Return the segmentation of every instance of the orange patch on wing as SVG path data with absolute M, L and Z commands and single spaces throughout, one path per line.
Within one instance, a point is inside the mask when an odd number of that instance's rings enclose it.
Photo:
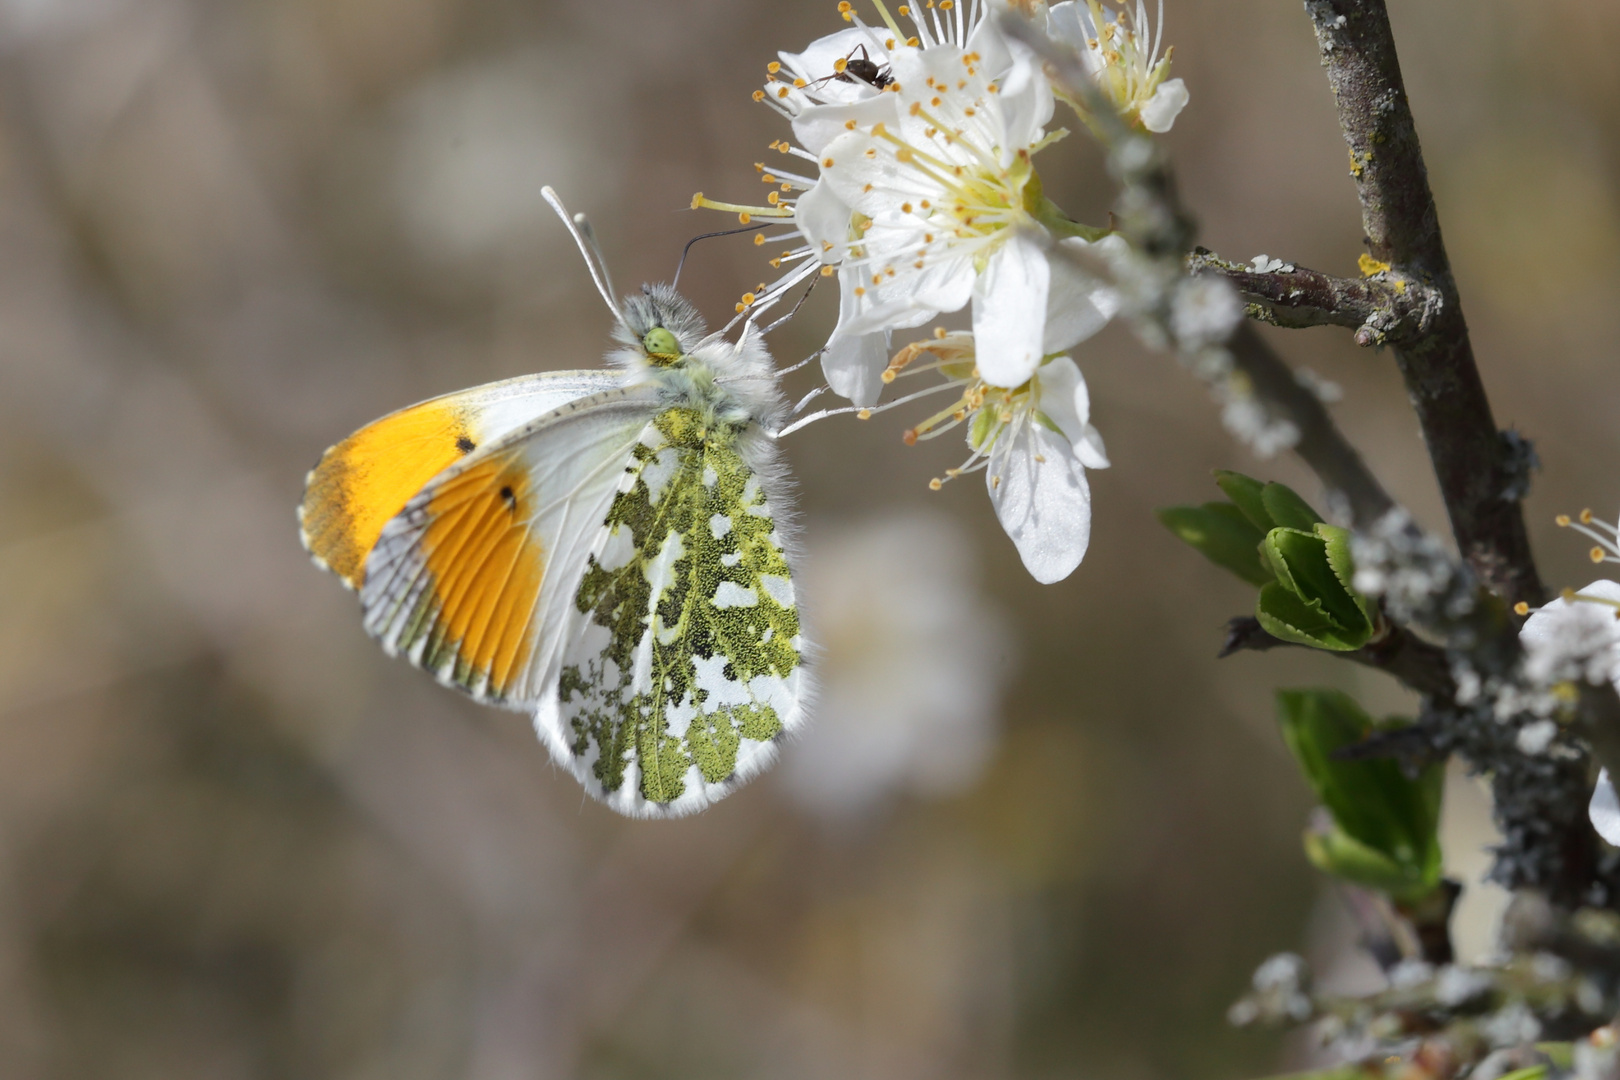
M 421 543 L 439 610 L 435 637 L 456 652 L 458 680 L 471 683 L 475 674 L 486 675 L 491 695 L 505 696 L 515 671 L 530 657 L 533 644 L 533 620 L 544 573 L 544 556 L 532 526 L 535 509 L 535 494 L 529 473 L 517 455 L 503 455 L 474 464 L 438 487 L 428 505 L 429 520 Z
M 396 412 L 369 425 L 327 451 L 310 475 L 302 508 L 303 535 L 309 551 L 354 588 L 360 586 L 368 556 L 385 526 L 429 481 L 475 446 L 466 411 L 449 402 L 432 401 Z

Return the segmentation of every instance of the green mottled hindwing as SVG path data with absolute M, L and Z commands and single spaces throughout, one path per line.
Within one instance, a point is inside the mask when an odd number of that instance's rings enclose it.
M 583 780 L 615 808 L 627 813 L 675 814 L 698 810 L 771 761 L 776 736 L 797 725 L 803 714 L 802 638 L 787 552 L 765 486 L 773 472 L 752 469 L 747 458 L 769 452 L 741 428 L 718 423 L 707 428 L 699 411 L 675 405 L 659 413 L 637 442 L 575 596 L 577 624 L 565 648 L 558 687 L 558 732 Z

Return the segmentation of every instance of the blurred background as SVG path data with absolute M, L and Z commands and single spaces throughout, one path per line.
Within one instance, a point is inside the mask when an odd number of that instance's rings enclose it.
M 10 1078 L 1061 1078 L 1241 1077 L 1288 1067 L 1302 1047 L 1224 1026 L 1223 1011 L 1270 951 L 1304 949 L 1336 980 L 1366 979 L 1341 902 L 1303 862 L 1298 837 L 1311 801 L 1274 731 L 1275 685 L 1340 685 L 1379 713 L 1412 707 L 1387 683 L 1303 653 L 1214 660 L 1223 624 L 1251 595 L 1162 532 L 1151 509 L 1212 498 L 1211 467 L 1233 467 L 1320 492 L 1291 461 L 1256 462 L 1227 441 L 1198 383 L 1115 327 L 1078 354 L 1115 467 L 1094 475 L 1093 547 L 1073 578 L 1045 588 L 1027 578 L 977 482 L 925 487 L 963 452 L 947 440 L 905 449 L 900 418 L 822 422 L 789 441 L 808 534 L 807 601 L 826 649 L 822 715 L 774 772 L 700 817 L 666 824 L 619 820 L 552 767 L 521 716 L 479 708 L 386 657 L 362 634 L 354 600 L 300 551 L 293 515 L 305 471 L 326 446 L 373 417 L 425 396 L 530 371 L 598 364 L 609 323 L 576 253 L 537 195 L 546 182 L 595 220 L 621 287 L 670 277 L 684 240 L 726 221 L 684 210 L 692 191 L 751 202 L 765 145 L 785 130 L 748 98 L 767 59 L 840 26 L 831 0 L 0 0 L 0 1075 Z M 1620 8 L 1610 0 L 1391 0 L 1404 66 L 1497 419 L 1535 438 L 1545 467 L 1528 505 L 1546 580 L 1579 587 L 1592 576 L 1581 546 L 1550 525 L 1555 511 L 1619 507 Z M 1168 0 L 1168 36 L 1193 98 L 1169 139 L 1208 246 L 1242 261 L 1261 253 L 1348 275 L 1360 250 L 1356 200 L 1310 28 L 1296 0 Z M 1392 361 L 1326 329 L 1273 336 L 1288 357 L 1344 388 L 1337 414 L 1390 487 L 1434 529 L 1445 525 Z M 1490 826 L 1476 782 L 1454 774 L 1447 796 L 1448 862 L 1471 886 L 1458 927 L 1465 955 L 1488 949 L 1494 897 L 1477 883 Z M 698 246 L 682 288 L 714 318 L 766 273 L 746 236 Z M 1041 157 L 1048 194 L 1096 221 L 1111 197 L 1092 150 L 1078 134 Z M 835 315 L 827 290 L 772 342 L 783 363 L 806 356 Z

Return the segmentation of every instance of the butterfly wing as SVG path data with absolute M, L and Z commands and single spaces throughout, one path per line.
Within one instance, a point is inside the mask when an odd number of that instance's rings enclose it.
M 777 737 L 801 724 L 808 686 L 789 552 L 788 501 L 773 445 L 754 428 L 715 440 L 694 409 L 666 408 L 642 432 L 619 479 L 577 589 L 557 683 L 543 695 L 535 719 L 540 736 L 595 796 L 622 813 L 640 816 L 675 816 L 701 809 L 771 762 Z
M 658 404 L 654 388 L 618 387 L 579 398 L 487 444 L 431 478 L 383 528 L 367 560 L 360 591 L 365 627 L 392 654 L 401 655 L 447 684 L 491 703 L 530 709 L 554 682 L 571 606 L 594 539 L 613 500 L 623 466 Z
M 519 377 L 438 397 L 397 411 L 370 424 L 328 450 L 308 476 L 299 515 L 303 543 L 317 563 L 337 574 L 349 588 L 359 588 L 367 559 L 384 527 L 433 477 L 476 450 L 571 401 L 617 386 L 621 377 L 611 371 L 566 371 Z

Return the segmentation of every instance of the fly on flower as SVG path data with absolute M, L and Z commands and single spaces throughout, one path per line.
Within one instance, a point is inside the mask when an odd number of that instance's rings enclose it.
M 599 290 L 616 318 L 613 368 L 525 376 L 436 398 L 385 416 L 328 450 L 310 474 L 299 514 L 303 542 L 317 562 L 359 593 L 365 628 L 388 650 L 480 701 L 528 712 L 551 755 L 612 809 L 635 816 L 675 816 L 701 809 L 771 763 L 779 736 L 803 723 L 808 687 L 792 566 L 796 559 L 788 482 L 773 439 L 786 411 L 775 370 L 750 319 L 736 343 L 706 332 L 697 311 L 669 287 L 651 285 L 620 303 L 588 230 L 570 220 L 549 189 L 544 190 L 583 250 Z
M 1071 222 L 1044 196 L 1033 157 L 1065 134 L 1044 129 L 1053 113 L 1052 89 L 1033 53 L 1001 32 L 991 4 L 958 5 L 942 0 L 921 11 L 900 7 L 910 33 L 879 3 L 880 25 L 864 23 L 847 1 L 839 11 L 851 25 L 769 65 L 767 85 L 754 95 L 790 120 L 796 141 L 771 144 L 782 154 L 809 164 L 792 170 L 756 165 L 771 190 L 763 207 L 722 202 L 697 195 L 692 204 L 782 221 L 787 228 L 758 242 L 785 244 L 771 265 L 786 271 L 774 286 L 744 298 L 744 304 L 775 296 L 816 272 L 840 278 L 840 316 L 821 359 L 831 389 L 861 406 L 878 400 L 892 331 L 923 326 L 938 316 L 970 306 L 979 366 L 986 383 L 1010 389 L 1026 384 L 1045 357 L 1065 350 L 1099 330 L 1119 307 L 1114 291 L 1082 267 L 1077 256 L 1103 233 Z M 892 76 L 883 86 L 832 79 L 858 47 Z

